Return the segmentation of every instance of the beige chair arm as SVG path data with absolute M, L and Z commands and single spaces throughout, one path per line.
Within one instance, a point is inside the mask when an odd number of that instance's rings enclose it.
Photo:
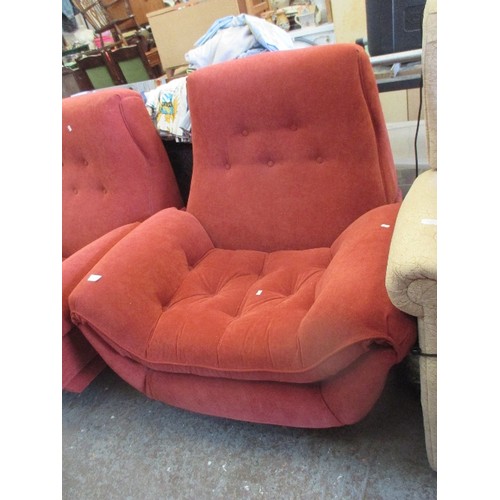
M 437 170 L 428 170 L 419 175 L 414 182 L 403 202 L 397 217 L 389 254 L 386 282 L 387 291 L 393 304 L 401 310 L 414 316 L 423 318 L 425 308 L 436 310 L 437 273 Z

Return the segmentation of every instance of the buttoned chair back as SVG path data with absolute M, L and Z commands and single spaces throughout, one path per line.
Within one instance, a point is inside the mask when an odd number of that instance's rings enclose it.
M 282 52 L 267 53 L 256 59 L 239 60 L 221 67 L 214 65 L 192 74 L 187 81 L 193 137 L 193 176 L 187 210 L 200 220 L 218 247 L 266 250 L 299 249 L 327 246 L 353 221 L 368 210 L 400 199 L 391 149 L 374 79 L 368 80 L 363 75 L 373 73 L 368 57 L 356 46 L 339 44 L 333 52 L 327 45 L 293 52 L 293 57 L 284 57 Z M 277 73 L 287 75 L 286 79 L 275 77 Z M 251 77 L 241 78 L 242 71 Z
M 62 107 L 62 158 L 63 162 L 62 187 L 62 227 L 63 241 L 62 254 L 65 258 L 116 227 L 132 222 L 143 220 L 162 208 L 182 205 L 176 180 L 164 146 L 153 124 L 139 93 L 129 89 L 103 89 L 97 92 L 64 99 Z

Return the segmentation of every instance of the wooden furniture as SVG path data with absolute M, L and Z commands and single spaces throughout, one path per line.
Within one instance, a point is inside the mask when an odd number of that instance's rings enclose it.
M 64 66 L 62 66 L 62 98 L 69 97 L 80 92 L 87 90 L 92 90 L 92 86 L 89 86 L 88 81 L 84 72 L 78 68 L 74 69 Z
M 156 78 L 160 76 L 149 63 L 148 58 L 139 44 L 135 45 L 130 45 L 122 47 L 109 51 L 108 52 L 109 57 L 113 63 L 113 68 L 115 71 L 117 66 L 120 71 L 121 76 L 126 83 L 133 83 Z
M 160 9 L 165 8 L 166 4 L 161 0 L 129 0 L 131 8 L 136 20 L 139 25 L 144 25 L 148 24 L 147 14 Z
M 82 80 L 86 89 L 98 89 L 110 87 L 127 83 L 123 74 L 120 69 L 110 57 L 107 51 L 100 51 L 94 54 L 86 55 L 76 60 L 77 65 L 82 73 Z
M 158 66 L 154 67 L 150 64 L 146 55 L 140 44 L 135 44 L 107 50 L 94 51 L 87 53 L 76 59 L 77 70 L 73 74 L 73 79 L 78 85 L 79 91 L 99 89 L 110 87 L 117 85 L 123 85 L 155 79 L 161 76 L 161 67 Z M 74 83 L 70 91 L 73 93 L 75 87 Z
M 145 52 L 149 65 L 153 68 L 158 70 L 161 73 L 163 73 L 161 62 L 159 55 L 159 53 L 157 47 L 153 47 L 153 48 Z
M 99 35 L 101 43 L 101 47 L 104 47 L 103 32 L 111 31 L 115 41 L 112 45 L 118 46 L 123 45 L 129 45 L 124 34 L 124 30 L 138 30 L 140 27 L 135 18 L 130 6 L 129 0 L 113 0 L 106 2 L 99 0 L 71 0 L 74 6 L 81 12 L 85 19 L 91 26 L 95 33 Z
M 238 15 L 247 11 L 246 3 L 242 0 L 206 0 L 201 2 L 193 2 L 185 3 L 148 13 L 147 15 L 160 57 L 163 69 L 166 73 L 169 68 L 177 67 L 186 64 L 185 53 L 193 48 L 194 44 L 210 27 L 217 19 L 230 15 Z
M 260 16 L 264 12 L 269 10 L 269 1 L 253 0 L 245 0 L 246 13 L 256 16 Z

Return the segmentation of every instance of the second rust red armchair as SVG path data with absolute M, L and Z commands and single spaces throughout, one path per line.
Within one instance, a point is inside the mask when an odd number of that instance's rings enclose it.
M 183 203 L 167 153 L 147 112 L 140 94 L 130 89 L 110 89 L 63 99 L 62 104 L 62 342 L 62 386 L 66 391 L 81 392 L 106 365 L 103 360 L 71 321 L 68 303 L 69 293 L 87 273 L 121 238 L 149 216 L 166 207 L 181 207 Z

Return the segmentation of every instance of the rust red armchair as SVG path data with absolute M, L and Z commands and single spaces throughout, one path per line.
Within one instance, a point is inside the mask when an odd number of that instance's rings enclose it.
M 164 147 L 138 93 L 128 89 L 112 89 L 63 99 L 62 106 L 62 333 L 62 388 L 76 393 L 82 391 L 104 367 L 104 362 L 71 321 L 67 299 L 70 292 L 86 274 L 115 243 L 147 217 L 166 207 L 180 207 L 182 203 L 173 171 Z
M 400 206 L 400 193 L 374 75 L 368 57 L 360 47 L 347 43 L 263 54 L 200 69 L 187 77 L 193 143 L 193 177 L 186 211 L 169 209 L 158 212 L 117 242 L 90 272 L 103 276 L 98 282 L 81 281 L 69 297 L 72 319 L 111 368 L 127 382 L 150 397 L 192 411 L 255 422 L 304 427 L 328 427 L 354 423 L 366 415 L 378 399 L 390 368 L 405 356 L 416 340 L 416 320 L 392 306 L 385 288 L 385 271 L 394 222 Z

